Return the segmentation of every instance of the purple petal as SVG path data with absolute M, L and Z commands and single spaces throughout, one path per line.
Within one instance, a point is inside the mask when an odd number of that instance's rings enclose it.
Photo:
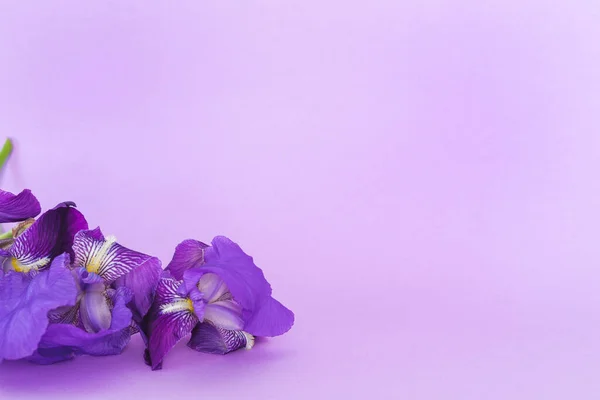
M 134 312 L 134 318 L 139 323 L 149 310 L 162 272 L 161 263 L 159 259 L 155 257 L 149 257 L 146 261 L 130 272 L 116 280 L 114 284 L 117 288 L 123 286 L 129 288 L 133 293 L 133 299 L 129 306 Z
M 0 361 L 4 359 L 19 359 L 30 355 L 34 352 L 48 325 L 48 312 L 58 307 L 75 304 L 77 293 L 76 285 L 71 272 L 68 268 L 70 258 L 66 253 L 55 258 L 48 269 L 30 278 L 23 274 L 10 271 L 0 281 L 0 333 Z
M 196 315 L 191 310 L 176 306 L 187 300 L 177 294 L 177 289 L 179 282 L 171 278 L 161 278 L 158 284 L 155 299 L 145 322 L 146 334 L 149 338 L 148 343 L 148 352 L 150 364 L 153 370 L 160 369 L 165 355 L 174 347 L 176 343 L 189 334 L 198 322 Z
M 204 297 L 207 303 L 215 302 L 228 292 L 227 286 L 223 280 L 217 275 L 213 273 L 204 273 L 199 279 L 197 286 L 200 292 L 204 294 Z
M 69 324 L 51 324 L 42 338 L 37 351 L 29 360 L 36 363 L 48 364 L 70 359 L 77 355 L 107 356 L 120 354 L 128 343 L 131 336 L 131 331 L 130 327 L 132 314 L 126 305 L 131 299 L 132 295 L 129 289 L 122 287 L 115 291 L 113 298 L 112 321 L 109 329 L 94 333 L 90 333 L 76 326 Z
M 244 321 L 242 318 L 242 310 L 240 306 L 232 300 L 225 300 L 207 304 L 204 309 L 204 321 L 209 321 L 217 327 L 229 330 L 240 330 L 244 328 Z
M 205 265 L 201 268 L 206 272 L 213 272 L 220 276 L 226 283 L 230 291 L 238 303 L 245 309 L 253 309 L 259 304 L 263 297 L 271 295 L 272 290 L 261 269 L 254 264 L 252 258 L 248 255 L 235 243 L 229 239 L 223 236 L 218 236 L 213 239 L 211 247 L 206 250 L 205 255 Z
M 71 207 L 71 203 L 62 203 L 53 209 L 42 214 L 33 224 L 14 240 L 13 245 L 7 250 L 12 258 L 12 265 L 15 270 L 26 272 L 32 270 L 39 270 L 46 266 L 50 260 L 59 254 L 66 252 L 72 255 L 71 245 L 76 231 L 87 228 L 87 222 L 79 211 Z
M 130 272 L 142 266 L 146 263 L 156 264 L 159 261 L 150 256 L 124 247 L 117 243 L 115 238 L 110 236 L 105 238 L 102 234 L 99 228 L 92 230 L 86 230 L 78 232 L 75 236 L 73 247 L 75 254 L 74 265 L 84 267 L 90 272 L 99 274 L 106 282 L 112 282 Z
M 288 309 L 275 299 L 271 297 L 267 297 L 263 301 L 254 311 L 244 310 L 243 317 L 245 321 L 244 330 L 256 336 L 263 336 L 268 337 L 281 335 L 290 330 L 294 323 L 294 315 L 292 311 Z
M 16 195 L 6 191 L 0 190 L 0 223 L 16 222 L 37 216 L 41 212 L 41 208 L 39 202 L 29 189 L 26 189 Z
M 107 299 L 104 293 L 105 288 L 103 283 L 93 285 L 86 290 L 81 300 L 80 307 L 80 313 L 82 322 L 87 332 L 91 332 L 95 333 L 109 329 L 111 322 L 111 311 L 108 304 Z
M 224 280 L 233 298 L 243 309 L 242 316 L 245 323 L 243 329 L 248 333 L 259 336 L 277 336 L 286 332 L 292 327 L 294 320 L 294 314 L 280 303 L 271 297 L 271 288 L 264 276 L 262 270 L 255 265 L 252 258 L 243 252 L 241 248 L 229 239 L 221 236 L 213 239 L 212 246 L 205 250 L 205 264 L 197 268 L 193 268 L 184 274 L 185 289 L 188 289 L 198 284 L 204 273 L 214 273 Z
M 204 261 L 204 252 L 208 245 L 199 241 L 189 239 L 180 243 L 176 248 L 171 262 L 167 265 L 166 270 L 170 272 L 175 279 L 182 280 L 184 272 L 190 268 L 202 265 Z
M 202 352 L 214 354 L 226 354 L 230 352 L 241 348 L 245 348 L 249 349 L 253 347 L 254 343 L 254 337 L 248 333 L 238 330 L 228 330 L 216 327 L 209 323 L 199 323 L 194 329 L 190 340 L 187 345 L 193 349 Z

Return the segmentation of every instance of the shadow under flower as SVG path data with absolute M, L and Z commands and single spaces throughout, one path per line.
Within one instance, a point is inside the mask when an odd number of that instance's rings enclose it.
M 139 386 L 152 387 L 166 384 L 170 386 L 187 385 L 191 382 L 196 385 L 212 386 L 260 375 L 267 370 L 277 369 L 279 362 L 296 357 L 293 351 L 272 348 L 263 344 L 269 339 L 259 338 L 251 351 L 239 350 L 223 356 L 200 353 L 188 348 L 184 339 L 171 351 L 165 362 L 162 370 L 152 372 L 143 360 L 144 344 L 137 334 L 121 355 L 102 357 L 80 356 L 71 361 L 48 365 L 38 365 L 23 361 L 6 361 L 0 365 L 0 387 L 4 393 L 47 394 L 53 392 L 59 392 L 64 395 L 72 393 L 81 396 L 87 393 L 111 392 L 117 393 L 126 386 Z

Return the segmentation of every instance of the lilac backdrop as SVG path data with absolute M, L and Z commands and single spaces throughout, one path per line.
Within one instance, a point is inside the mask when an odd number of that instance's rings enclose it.
M 142 363 L 140 338 L 135 338 L 122 357 L 86 358 L 46 368 L 15 362 L 0 365 L 0 397 L 57 399 L 188 398 L 331 399 L 335 398 L 454 399 L 597 399 L 600 395 L 599 232 L 600 220 L 600 1 L 454 1 L 450 0 L 390 1 L 231 0 L 199 1 L 0 1 L 0 136 L 15 136 L 17 149 L 1 185 L 9 190 L 31 187 L 47 208 L 62 200 L 75 200 L 90 221 L 128 246 L 159 256 L 166 265 L 178 241 L 190 237 L 206 240 L 223 233 L 238 241 L 267 273 L 278 298 L 296 312 L 296 324 L 289 334 L 224 357 L 195 353 L 180 345 L 167 357 L 164 371 L 152 372 Z

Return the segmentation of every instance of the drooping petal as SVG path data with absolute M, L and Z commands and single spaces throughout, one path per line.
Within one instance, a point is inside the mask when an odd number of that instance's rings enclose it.
M 154 301 L 145 321 L 145 332 L 148 337 L 147 361 L 149 362 L 153 370 L 160 369 L 165 356 L 175 345 L 181 339 L 190 334 L 195 325 L 199 322 L 198 318 L 194 312 L 191 299 L 180 296 L 177 292 L 179 282 L 172 278 L 168 277 L 162 277 L 158 284 Z M 198 306 L 202 305 L 199 301 Z
M 204 261 L 204 252 L 208 245 L 196 240 L 188 239 L 180 243 L 176 248 L 171 262 L 167 265 L 166 270 L 170 272 L 173 277 L 178 280 L 182 280 L 184 272 L 190 268 L 202 265 Z
M 149 310 L 162 272 L 161 263 L 159 259 L 155 257 L 148 257 L 148 259 L 136 268 L 118 279 L 113 283 L 116 288 L 123 286 L 129 288 L 133 293 L 133 298 L 129 306 L 132 310 L 136 321 L 138 325 Z
M 109 283 L 142 266 L 147 262 L 156 263 L 157 261 L 151 256 L 135 251 L 129 249 L 116 243 L 116 238 L 110 236 L 104 237 L 99 228 L 92 230 L 79 231 L 75 236 L 73 247 L 75 254 L 74 265 L 84 267 L 90 272 L 96 273 Z
M 87 229 L 87 222 L 81 213 L 74 208 L 74 202 L 63 203 L 41 215 L 33 224 L 14 240 L 12 246 L 7 250 L 11 257 L 12 266 L 16 271 L 25 272 L 43 269 L 56 255 L 66 252 L 72 255 L 71 247 L 75 233 L 81 229 Z
M 244 321 L 242 318 L 242 309 L 234 300 L 226 300 L 224 301 L 218 301 L 206 305 L 204 309 L 204 321 L 210 321 L 217 327 L 229 330 L 240 330 L 244 328 Z
M 294 314 L 271 296 L 271 288 L 264 276 L 262 270 L 255 265 L 252 258 L 243 252 L 240 247 L 229 239 L 221 236 L 213 239 L 212 246 L 205 250 L 205 264 L 200 267 L 192 268 L 184 273 L 184 286 L 188 289 L 198 284 L 204 274 L 213 273 L 223 279 L 233 298 L 242 308 L 242 317 L 245 323 L 243 328 L 246 332 L 258 336 L 277 336 L 286 332 L 292 327 L 294 320 Z
M 48 269 L 31 278 L 24 274 L 12 271 L 8 272 L 0 281 L 0 334 L 0 362 L 4 359 L 19 359 L 31 355 L 36 349 L 49 323 L 47 312 L 53 309 L 63 306 L 71 306 L 75 304 L 77 293 L 75 281 L 68 267 L 69 263 L 69 257 L 67 253 L 55 258 Z
M 16 222 L 37 216 L 41 212 L 41 208 L 39 202 L 29 189 L 26 189 L 16 195 L 6 191 L 0 190 L 0 223 Z
M 261 269 L 254 264 L 252 257 L 243 252 L 239 245 L 224 236 L 218 236 L 213 239 L 212 244 L 205 252 L 205 265 L 201 268 L 206 272 L 213 272 L 220 276 L 226 283 L 230 291 L 236 300 L 244 309 L 253 309 L 260 301 L 263 297 L 271 295 L 272 290 Z
M 187 345 L 193 349 L 202 352 L 214 354 L 226 354 L 232 351 L 242 348 L 251 349 L 254 344 L 254 337 L 246 332 L 239 330 L 226 330 L 205 322 L 196 325 L 192 333 L 192 336 Z
M 115 291 L 111 300 L 113 304 L 110 328 L 96 333 L 90 333 L 74 325 L 68 324 L 51 324 L 41 339 L 37 352 L 28 360 L 41 364 L 49 364 L 70 359 L 77 355 L 107 356 L 120 354 L 128 343 L 131 336 L 130 326 L 132 314 L 126 305 L 131 300 L 132 294 L 129 289 L 122 287 Z
M 261 336 L 265 337 L 278 336 L 283 334 L 290 330 L 294 323 L 294 316 L 293 312 L 284 306 L 277 300 L 269 296 L 263 299 L 262 303 L 254 311 L 246 310 L 243 311 L 243 317 L 245 321 L 244 330 L 256 336 Z

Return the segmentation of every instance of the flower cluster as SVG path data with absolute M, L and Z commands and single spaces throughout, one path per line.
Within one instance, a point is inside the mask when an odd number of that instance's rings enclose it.
M 71 359 L 79 355 L 103 356 L 121 354 L 133 334 L 140 333 L 146 345 L 145 359 L 152 369 L 161 369 L 164 357 L 179 340 L 191 335 L 187 346 L 201 352 L 224 354 L 241 348 L 252 349 L 255 336 L 278 336 L 288 331 L 294 323 L 294 314 L 272 297 L 272 290 L 263 273 L 236 243 L 225 237 L 215 237 L 210 245 L 194 240 L 185 240 L 176 247 L 173 258 L 164 271 L 159 259 L 120 245 L 114 236 L 105 236 L 99 228 L 90 229 L 85 218 L 72 201 L 61 203 L 40 215 L 41 206 L 29 189 L 16 194 L 0 190 L 0 223 L 16 223 L 12 229 L 0 237 L 0 360 L 26 359 L 39 364 L 50 364 Z

